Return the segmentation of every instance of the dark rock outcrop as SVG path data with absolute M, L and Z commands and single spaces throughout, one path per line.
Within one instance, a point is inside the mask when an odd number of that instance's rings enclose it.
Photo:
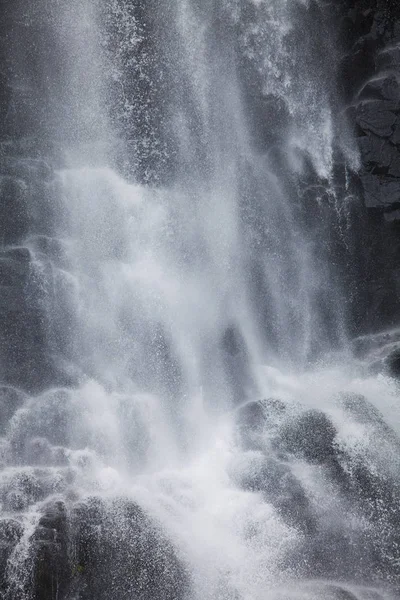
M 324 413 L 316 410 L 308 410 L 301 415 L 290 422 L 284 425 L 280 432 L 280 444 L 281 448 L 294 455 L 303 458 L 312 463 L 321 464 L 325 464 L 330 461 L 336 456 L 335 441 L 336 431 L 329 419 Z
M 300 482 L 294 475 L 288 465 L 273 458 L 264 457 L 251 464 L 239 482 L 244 489 L 261 494 L 265 501 L 271 504 L 286 523 L 306 535 L 310 535 L 316 531 L 316 522 L 310 501 Z
M 286 415 L 287 408 L 283 402 L 278 399 L 270 398 L 265 400 L 248 402 L 237 409 L 235 417 L 237 440 L 244 450 L 261 450 L 265 449 L 265 441 L 263 437 L 266 433 L 278 425 Z
M 23 534 L 23 526 L 17 520 L 9 518 L 0 519 L 0 594 L 7 588 L 7 568 L 8 562 L 15 547 L 20 540 Z
M 190 583 L 186 570 L 169 541 L 158 527 L 137 504 L 128 500 L 116 500 L 109 502 L 93 497 L 69 507 L 59 500 L 46 506 L 29 541 L 28 553 L 12 560 L 23 560 L 20 585 L 15 587 L 11 565 L 7 565 L 7 561 L 15 550 L 23 534 L 23 527 L 12 519 L 0 521 L 0 563 L 2 567 L 0 583 L 0 595 L 8 600 L 20 600 L 22 594 L 27 593 L 32 600 L 108 600 L 115 597 L 121 600 L 182 600 L 189 595 Z
M 350 330 L 356 334 L 376 332 L 381 329 L 394 326 L 399 322 L 400 306 L 400 293 L 398 263 L 400 256 L 400 231 L 399 226 L 400 208 L 400 147 L 399 142 L 400 120 L 400 53 L 398 48 L 400 41 L 400 11 L 398 3 L 390 0 L 344 0 L 336 4 L 337 28 L 343 53 L 338 76 L 338 83 L 341 90 L 343 103 L 360 152 L 361 165 L 354 178 L 357 182 L 355 195 L 363 201 L 350 227 L 349 236 L 352 252 L 347 264 L 353 281 L 350 301 Z
M 172 546 L 157 527 L 135 503 L 125 500 L 116 500 L 108 507 L 94 498 L 85 504 L 75 508 L 71 521 L 73 531 L 75 564 L 73 569 L 76 581 L 74 585 L 80 589 L 79 597 L 83 600 L 105 600 L 114 595 L 123 600 L 135 597 L 141 600 L 174 600 L 185 597 L 190 587 L 187 575 Z
M 59 598 L 64 598 L 69 586 L 71 571 L 68 549 L 68 524 L 66 508 L 62 502 L 56 502 L 53 506 L 49 507 L 41 518 L 33 535 L 31 551 L 33 556 L 33 569 L 32 596 L 33 600 L 53 600 Z

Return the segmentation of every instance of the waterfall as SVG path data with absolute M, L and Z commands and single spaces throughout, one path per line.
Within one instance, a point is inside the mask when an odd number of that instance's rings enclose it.
M 72 0 L 67 2 L 42 0 L 34 4 L 17 3 L 9 15 L 10 106 L 4 121 L 8 138 L 2 142 L 0 192 L 12 207 L 5 219 L 0 271 L 3 300 L 0 403 L 0 504 L 0 597 L 6 600 L 277 600 L 384 600 L 398 594 L 400 491 L 400 414 L 397 382 L 388 375 L 367 373 L 353 352 L 346 270 L 350 257 L 350 174 L 359 168 L 358 151 L 346 123 L 337 86 L 339 51 L 330 4 L 308 0 L 147 0 Z

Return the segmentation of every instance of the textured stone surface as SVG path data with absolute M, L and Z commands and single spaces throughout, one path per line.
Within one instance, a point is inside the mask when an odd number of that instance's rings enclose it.
M 393 203 L 400 202 L 399 185 L 394 179 L 400 175 L 400 150 L 397 146 L 399 138 L 400 114 L 399 106 L 400 91 L 398 70 L 400 57 L 397 45 L 400 41 L 399 10 L 395 3 L 381 0 L 355 0 L 342 3 L 343 16 L 341 24 L 343 44 L 345 54 L 342 60 L 341 79 L 346 101 L 356 109 L 352 116 L 357 127 L 362 163 L 361 178 L 367 207 L 384 207 L 387 211 Z
M 28 542 L 28 549 L 21 567 L 19 586 L 13 579 L 13 572 L 7 564 L 7 560 L 13 551 L 17 551 L 24 529 L 17 520 L 5 519 L 0 521 L 0 564 L 3 568 L 0 574 L 0 596 L 12 600 L 28 597 L 32 600 L 109 600 L 114 597 L 120 600 L 178 600 L 187 597 L 190 587 L 190 581 L 183 563 L 179 559 L 171 544 L 160 529 L 134 502 L 120 499 L 109 502 L 94 497 L 67 507 L 64 502 L 56 501 L 46 506 Z
M 335 4 L 338 17 L 337 30 L 341 40 L 342 56 L 338 77 L 338 82 L 350 124 L 359 148 L 361 164 L 353 179 L 355 186 L 353 194 L 363 203 L 352 214 L 352 219 L 348 234 L 349 246 L 348 274 L 350 329 L 355 334 L 374 332 L 398 325 L 400 317 L 400 285 L 398 265 L 400 257 L 400 232 L 398 223 L 400 216 L 400 76 L 400 6 L 398 2 L 387 0 L 344 0 Z

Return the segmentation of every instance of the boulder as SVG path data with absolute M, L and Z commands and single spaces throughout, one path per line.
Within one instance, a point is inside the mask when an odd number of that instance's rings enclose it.
M 284 403 L 278 399 L 270 398 L 270 399 L 259 401 L 252 401 L 245 404 L 238 408 L 235 415 L 236 430 L 239 444 L 246 450 L 259 450 L 265 448 L 265 441 L 262 436 L 280 423 L 286 414 L 286 407 Z
M 158 525 L 135 502 L 125 499 L 103 500 L 97 497 L 90 497 L 68 507 L 63 501 L 53 501 L 43 506 L 43 512 L 29 541 L 27 552 L 22 553 L 20 559 L 27 562 L 23 566 L 26 576 L 16 587 L 12 572 L 2 569 L 0 577 L 0 590 L 8 600 L 20 600 L 21 596 L 36 600 L 109 600 L 114 597 L 120 600 L 181 600 L 189 596 L 190 580 L 186 569 L 169 540 Z M 4 564 L 13 549 L 22 537 L 23 527 L 18 521 L 10 520 L 0 520 L 0 563 Z
M 348 392 L 340 395 L 339 400 L 340 405 L 356 420 L 361 423 L 384 429 L 387 435 L 393 436 L 394 434 L 393 430 L 388 426 L 384 420 L 382 413 L 361 394 L 349 393 Z
M 71 588 L 79 591 L 79 599 L 84 600 L 107 600 L 114 596 L 121 600 L 129 600 L 133 597 L 139 600 L 178 600 L 188 593 L 190 583 L 186 571 L 171 544 L 160 529 L 151 520 L 137 504 L 128 500 L 115 500 L 108 504 L 96 498 L 92 498 L 74 508 L 71 518 L 71 537 L 75 562 L 72 566 Z
M 300 482 L 295 476 L 288 465 L 269 457 L 261 457 L 250 464 L 239 480 L 240 485 L 247 490 L 262 494 L 263 498 L 275 508 L 277 512 L 288 525 L 297 529 L 308 536 L 315 532 L 317 527 L 311 504 Z
M 293 455 L 312 463 L 324 465 L 336 459 L 337 449 L 335 441 L 336 435 L 336 430 L 332 423 L 326 414 L 321 411 L 315 410 L 308 410 L 284 424 L 279 433 L 279 439 L 276 440 L 277 447 Z

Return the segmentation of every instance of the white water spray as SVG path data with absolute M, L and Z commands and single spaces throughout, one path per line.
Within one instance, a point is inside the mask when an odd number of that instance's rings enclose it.
M 1 483 L 4 512 L 35 514 L 57 499 L 70 506 L 96 496 L 110 503 L 120 497 L 135 501 L 167 535 L 188 573 L 187 600 L 390 599 L 384 584 L 394 584 L 396 555 L 391 535 L 393 502 L 381 511 L 369 503 L 396 497 L 398 484 L 397 437 L 400 427 L 396 385 L 388 378 L 364 379 L 349 357 L 341 299 L 327 252 L 320 252 L 320 241 L 300 224 L 301 178 L 309 167 L 321 186 L 332 186 L 334 134 L 330 93 L 320 80 L 321 64 L 306 39 L 298 49 L 299 27 L 310 22 L 311 9 L 323 21 L 323 15 L 312 3 L 178 0 L 166 8 L 156 1 L 137 11 L 122 2 L 86 2 L 55 8 L 53 27 L 63 57 L 62 94 L 68 97 L 57 114 L 59 98 L 50 96 L 52 126 L 64 157 L 51 185 L 60 207 L 54 234 L 59 250 L 57 260 L 42 255 L 34 234 L 25 241 L 37 265 L 48 266 L 54 307 L 67 307 L 61 316 L 58 364 L 73 383 L 24 400 L 11 419 L 1 449 L 8 469 Z M 19 573 L 32 532 L 26 529 L 9 561 L 20 559 Z M 264 128 L 262 147 L 255 140 L 257 127 Z M 168 164 L 168 177 L 150 173 Z M 160 38 L 149 38 L 150 25 Z M 387 438 L 377 445 L 376 435 Z

